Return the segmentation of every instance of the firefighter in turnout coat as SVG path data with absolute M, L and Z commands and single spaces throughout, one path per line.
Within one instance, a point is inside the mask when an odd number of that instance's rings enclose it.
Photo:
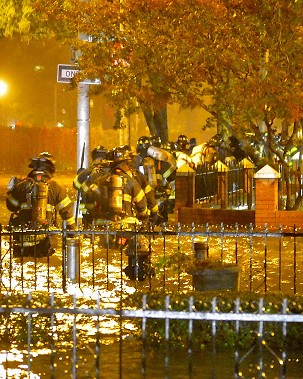
M 110 171 L 106 174 L 97 178 L 94 184 L 89 187 L 92 192 L 99 212 L 99 220 L 95 220 L 98 226 L 104 222 L 111 222 L 117 230 L 115 242 L 123 249 L 128 257 L 128 265 L 124 270 L 126 276 L 132 280 L 136 280 L 143 281 L 151 273 L 150 266 L 150 252 L 147 243 L 142 235 L 125 238 L 119 232 L 121 229 L 126 230 L 133 230 L 134 225 L 137 230 L 144 227 L 145 223 L 149 218 L 148 202 L 144 191 L 136 179 L 132 172 L 130 162 L 132 158 L 131 150 L 124 146 L 113 149 L 112 154 L 112 166 Z
M 82 168 L 79 169 L 76 176 L 73 181 L 73 187 L 79 192 L 81 200 L 80 199 L 79 209 L 82 215 L 83 219 L 83 223 L 84 227 L 89 227 L 94 219 L 98 216 L 98 211 L 96 208 L 94 199 L 89 195 L 90 185 L 92 185 L 98 177 L 103 175 L 108 172 L 110 168 L 109 151 L 103 146 L 98 146 L 92 150 L 91 155 L 92 162 L 90 166 L 86 169 Z
M 36 229 L 45 228 L 56 225 L 56 216 L 58 211 L 63 221 L 65 220 L 68 229 L 75 229 L 75 219 L 73 213 L 73 204 L 66 192 L 53 178 L 55 171 L 55 162 L 51 154 L 44 152 L 37 157 L 32 158 L 29 167 L 32 169 L 25 179 L 12 178 L 8 186 L 6 201 L 7 208 L 12 212 L 9 223 L 10 226 Z M 42 257 L 50 255 L 54 253 L 49 236 L 45 234 L 21 234 L 15 233 L 14 237 L 13 252 L 15 257 Z

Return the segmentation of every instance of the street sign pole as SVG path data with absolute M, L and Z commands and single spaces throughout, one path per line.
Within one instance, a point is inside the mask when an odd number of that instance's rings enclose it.
M 90 126 L 90 107 L 89 88 L 89 84 L 78 83 L 78 91 L 77 114 L 77 168 L 81 168 L 82 154 L 82 149 L 85 142 L 84 161 L 82 167 L 88 167 L 89 162 L 90 142 L 90 132 L 89 134 Z

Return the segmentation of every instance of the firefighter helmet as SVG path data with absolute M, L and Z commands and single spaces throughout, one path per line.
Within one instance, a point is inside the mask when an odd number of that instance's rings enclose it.
M 218 133 L 212 137 L 211 138 L 208 142 L 208 146 L 213 147 L 219 147 L 224 144 L 224 140 L 223 136 L 219 133 Z
M 178 148 L 175 142 L 171 141 L 170 141 L 162 147 L 164 148 L 164 149 L 171 152 L 176 152 L 174 151 L 178 150 Z
M 98 158 L 105 159 L 106 155 L 108 151 L 104 146 L 96 146 L 91 152 L 91 157 L 93 161 Z
M 153 135 L 155 136 L 151 136 L 150 138 L 150 142 L 152 146 L 161 147 L 162 143 L 161 137 L 159 136 Z
M 137 153 L 139 153 L 143 151 L 146 151 L 151 145 L 151 141 L 150 137 L 144 136 L 143 136 L 139 138 L 137 142 Z
M 191 148 L 197 145 L 197 141 L 195 137 L 192 137 L 191 139 L 190 137 L 189 144 Z
M 113 149 L 112 154 L 113 152 L 113 161 L 116 162 L 124 161 L 133 159 L 134 155 L 129 145 L 123 145 Z
M 186 135 L 179 135 L 177 140 L 177 144 L 180 148 L 185 149 L 186 149 L 189 144 L 189 141 Z
M 43 171 L 53 175 L 55 171 L 55 161 L 53 157 L 50 153 L 46 152 L 42 152 L 37 156 L 39 157 L 32 157 L 31 162 L 28 167 L 34 169 L 32 170 Z

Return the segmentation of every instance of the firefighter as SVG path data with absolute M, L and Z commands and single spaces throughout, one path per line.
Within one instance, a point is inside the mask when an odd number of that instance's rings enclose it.
M 178 136 L 177 141 L 176 143 L 179 151 L 188 152 L 189 152 L 189 141 L 187 137 L 187 136 L 182 134 Z
M 91 155 L 92 162 L 90 166 L 86 169 L 82 168 L 79 169 L 77 175 L 73 181 L 73 187 L 78 191 L 78 195 L 80 198 L 79 210 L 82 215 L 84 227 L 88 227 L 97 216 L 97 212 L 94 201 L 88 193 L 91 184 L 93 184 L 97 177 L 101 176 L 110 170 L 110 165 L 111 161 L 109 158 L 109 151 L 103 146 L 97 146 L 92 150 Z
M 9 225 L 14 227 L 45 228 L 56 225 L 56 216 L 58 211 L 63 221 L 65 220 L 68 229 L 75 229 L 75 219 L 73 213 L 73 203 L 66 193 L 65 189 L 62 187 L 53 179 L 55 171 L 55 162 L 51 154 L 47 152 L 42 152 L 36 157 L 32 158 L 29 167 L 31 170 L 25 179 L 20 179 L 12 178 L 8 186 L 8 190 L 6 200 L 7 207 L 12 213 L 9 221 Z M 14 256 L 19 257 L 23 256 L 40 257 L 48 256 L 54 253 L 49 236 L 43 234 L 39 235 L 21 235 L 15 234 L 14 238 L 13 251 Z
M 165 222 L 168 221 L 169 204 L 174 202 L 174 183 L 177 165 L 176 164 L 176 160 L 170 152 L 157 146 L 152 145 L 151 138 L 145 136 L 138 138 L 137 145 L 137 151 L 139 159 L 138 164 L 139 170 L 146 175 L 150 184 L 154 189 L 159 207 L 159 211 Z M 172 204 L 169 209 L 172 210 L 173 206 Z
M 137 181 L 134 178 L 130 177 L 128 171 L 130 168 L 127 162 L 130 158 L 121 149 L 115 148 L 112 153 L 112 158 L 113 160 L 110 169 L 106 174 L 98 176 L 87 192 L 96 202 L 101 218 L 106 220 L 119 221 L 126 217 L 135 217 L 139 219 L 145 219 L 148 217 L 147 202 L 144 192 Z
M 132 156 L 129 149 L 119 147 L 112 150 L 112 158 L 113 160 L 110 171 L 106 174 L 97 178 L 95 182 L 90 187 L 90 191 L 96 203 L 99 213 L 99 219 L 95 220 L 97 225 L 102 225 L 102 222 L 111 222 L 113 226 L 117 225 L 117 237 L 116 241 L 124 250 L 128 258 L 128 265 L 124 270 L 127 277 L 133 280 L 137 279 L 143 281 L 147 276 L 151 274 L 150 265 L 150 250 L 143 236 L 139 236 L 127 239 L 122 237 L 119 233 L 122 224 L 128 231 L 132 226 L 143 227 L 148 220 L 149 214 L 147 206 L 147 200 L 144 191 L 132 173 L 130 163 Z
M 191 159 L 191 154 L 189 146 L 189 141 L 186 135 L 180 135 L 177 140 L 176 145 L 177 143 L 177 150 L 175 153 L 176 158 L 177 162 L 177 168 L 179 168 L 185 164 L 186 165 L 192 168 L 194 166 Z
M 157 200 L 156 200 L 153 186 L 148 182 L 148 177 L 141 172 L 136 166 L 137 161 L 136 156 L 129 145 L 125 145 L 117 148 L 116 147 L 116 151 L 120 151 L 126 160 L 120 165 L 123 165 L 126 173 L 131 177 L 133 177 L 139 184 L 143 190 L 145 194 L 147 202 L 147 206 L 149 213 L 149 220 L 155 224 L 159 224 L 163 221 L 163 217 L 159 214 L 159 210 Z M 153 161 L 151 157 L 152 163 Z
M 105 159 L 108 153 L 108 150 L 103 146 L 96 146 L 91 152 L 91 158 L 92 162 L 90 166 L 86 169 L 84 168 L 80 168 L 77 173 L 77 175 L 74 179 L 73 181 L 73 185 L 75 189 L 79 190 L 83 182 L 91 175 L 96 173 L 100 173 L 100 171 L 104 172 L 106 164 L 105 166 L 106 159 Z

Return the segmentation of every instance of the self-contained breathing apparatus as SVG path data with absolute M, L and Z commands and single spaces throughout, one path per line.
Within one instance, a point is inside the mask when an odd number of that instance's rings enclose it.
M 48 225 L 47 218 L 48 190 L 48 184 L 43 177 L 43 172 L 37 171 L 31 173 L 31 176 L 16 182 L 15 186 L 10 189 L 18 197 L 20 204 L 20 209 L 11 215 L 10 225 L 15 226 L 25 225 L 32 228 L 39 228 Z M 49 238 L 46 234 L 35 234 L 35 235 L 26 233 L 21 235 L 17 233 L 14 233 L 14 242 L 13 246 L 14 256 L 18 257 L 23 256 L 34 256 L 39 257 L 51 255 L 51 246 Z
M 25 179 L 14 179 L 12 178 L 8 186 L 9 192 L 7 197 L 12 199 L 13 205 L 16 204 L 10 219 L 10 225 L 15 226 L 25 226 L 33 228 L 48 227 L 47 213 L 48 197 L 48 189 L 49 181 L 55 170 L 54 161 L 51 155 L 46 152 L 42 152 L 38 157 L 32 158 L 29 166 L 32 170 Z M 54 252 L 51 246 L 49 236 L 45 234 L 31 234 L 26 231 L 24 234 L 14 233 L 14 246 L 13 244 L 14 256 L 25 256 L 40 257 L 50 255 Z
M 147 177 L 148 182 L 152 188 L 155 188 L 157 185 L 157 177 L 155 163 L 153 158 L 149 157 L 145 157 L 143 160 L 143 166 L 145 170 L 144 170 Z
M 98 219 L 95 220 L 97 225 L 101 223 L 103 225 L 104 220 L 116 222 L 122 219 L 125 215 L 123 204 L 124 192 L 124 182 L 123 177 L 118 174 L 110 173 L 112 174 L 106 174 L 97 180 L 97 185 L 98 189 L 93 191 L 95 192 L 96 206 L 98 214 Z
M 48 192 L 48 184 L 43 179 L 43 172 L 37 171 L 35 173 L 34 180 L 31 192 L 28 197 L 28 201 L 31 202 L 32 218 L 31 220 L 34 224 L 41 225 L 45 224 L 47 221 L 47 214 Z
M 113 214 L 115 218 L 117 216 L 121 217 L 120 216 L 123 214 L 123 177 L 117 174 L 114 174 L 109 177 L 108 186 L 108 208 L 109 214 Z
M 18 225 L 27 224 L 33 226 L 41 226 L 47 224 L 47 214 L 48 192 L 48 183 L 44 177 L 44 172 L 36 171 L 32 172 L 31 176 L 21 180 L 20 179 L 12 178 L 8 186 L 9 191 L 13 193 L 18 197 L 18 201 L 20 204 L 20 209 L 12 215 L 14 220 L 13 224 Z M 23 216 L 18 217 L 21 211 L 27 211 Z

